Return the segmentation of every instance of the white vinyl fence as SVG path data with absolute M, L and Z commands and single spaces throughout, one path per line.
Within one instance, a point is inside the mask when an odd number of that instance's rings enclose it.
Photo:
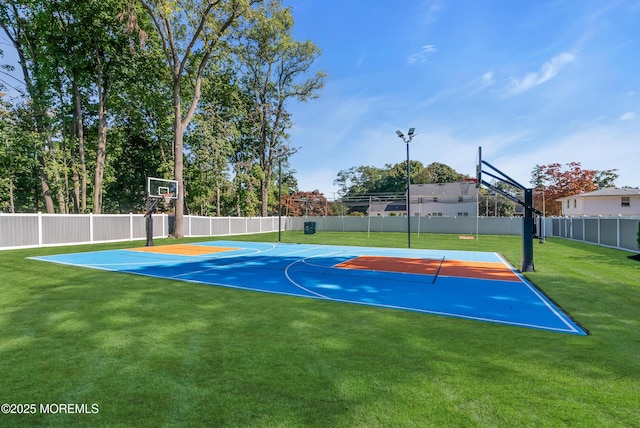
M 139 240 L 146 239 L 145 217 L 141 214 L 109 215 L 83 215 L 39 214 L 0 214 L 0 249 L 29 248 L 51 246 Z M 611 217 L 589 218 L 552 218 L 538 219 L 536 227 L 545 236 L 560 237 L 632 251 L 638 250 L 637 239 L 639 218 Z M 411 230 L 413 234 L 428 233 L 443 233 L 467 235 L 522 235 L 522 219 L 501 217 L 411 217 Z M 282 230 L 303 231 L 306 222 L 315 222 L 315 231 L 372 232 L 407 232 L 407 217 L 348 217 L 281 217 Z M 236 235 L 278 231 L 279 217 L 215 217 L 185 216 L 183 233 L 188 237 Z M 168 238 L 173 225 L 173 217 L 163 214 L 153 215 L 154 227 L 154 238 Z
M 0 214 L 0 249 L 44 247 L 48 246 L 141 240 L 146 240 L 146 220 L 143 214 L 114 215 L 74 214 Z M 243 234 L 278 231 L 278 218 L 212 217 L 184 216 L 184 235 L 189 237 Z M 173 222 L 173 217 L 163 214 L 153 215 L 153 226 L 154 238 L 168 238 Z
M 639 230 L 640 217 L 630 217 L 613 216 L 609 217 L 575 217 L 553 218 L 551 232 L 549 236 L 561 237 L 604 246 L 617 248 L 632 251 L 640 250 L 637 242 Z

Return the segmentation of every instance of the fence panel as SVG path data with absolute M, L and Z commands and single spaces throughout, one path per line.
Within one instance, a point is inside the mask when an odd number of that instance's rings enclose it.
M 585 221 L 585 233 L 584 240 L 591 243 L 599 243 L 599 218 L 588 218 L 583 221 Z M 575 239 L 573 234 L 571 237 Z
M 88 243 L 92 242 L 91 231 L 91 220 L 90 215 L 72 215 L 74 216 L 49 214 L 41 216 L 41 227 L 42 245 L 46 246 L 50 245 L 71 244 Z
M 38 214 L 0 214 L 0 248 L 21 247 L 30 247 L 39 245 L 39 237 Z
M 619 226 L 617 218 L 604 218 L 599 220 L 600 222 L 600 240 L 599 244 L 607 246 L 616 247 L 618 244 L 618 226 Z
M 211 222 L 209 217 L 189 216 L 190 222 L 189 236 L 210 236 L 211 232 L 210 227 Z
M 91 238 L 92 242 L 111 241 L 118 241 L 131 239 L 131 219 L 129 215 L 93 215 L 93 237 Z
M 620 247 L 626 249 L 633 251 L 640 250 L 637 242 L 638 236 L 639 231 L 640 219 L 620 219 Z

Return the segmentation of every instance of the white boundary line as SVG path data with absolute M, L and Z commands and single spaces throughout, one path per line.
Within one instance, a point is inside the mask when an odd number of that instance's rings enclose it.
M 530 291 L 534 293 L 543 304 L 559 319 L 570 329 L 570 331 L 578 333 L 580 330 L 575 329 L 567 319 L 565 315 L 558 311 L 556 307 L 550 302 L 546 296 L 545 296 L 519 272 L 511 267 L 509 263 L 504 258 L 501 254 L 497 254 L 505 264 L 510 269 L 515 273 Z

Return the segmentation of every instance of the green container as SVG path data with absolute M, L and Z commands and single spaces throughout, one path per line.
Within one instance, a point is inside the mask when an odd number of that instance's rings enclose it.
M 304 234 L 315 234 L 316 230 L 316 227 L 317 223 L 315 222 L 305 222 L 304 225 Z

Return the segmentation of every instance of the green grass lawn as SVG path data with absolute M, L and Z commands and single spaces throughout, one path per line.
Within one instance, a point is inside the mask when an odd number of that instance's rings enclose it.
M 0 414 L 0 426 L 81 426 L 368 427 L 640 427 L 640 262 L 629 259 L 631 253 L 552 238 L 542 245 L 535 244 L 536 271 L 525 276 L 590 332 L 587 337 L 395 310 L 268 294 L 65 266 L 25 259 L 30 256 L 142 246 L 143 242 L 21 250 L 0 252 L 0 403 L 37 404 L 37 414 Z M 521 238 L 481 236 L 479 240 L 459 240 L 457 235 L 421 235 L 412 237 L 412 247 L 502 252 L 516 266 L 520 266 Z M 282 242 L 406 247 L 406 234 L 317 233 L 285 232 Z M 84 404 L 96 414 L 41 414 L 39 404 Z M 238 240 L 275 241 L 278 234 L 233 237 Z M 156 240 L 156 245 L 197 240 Z

